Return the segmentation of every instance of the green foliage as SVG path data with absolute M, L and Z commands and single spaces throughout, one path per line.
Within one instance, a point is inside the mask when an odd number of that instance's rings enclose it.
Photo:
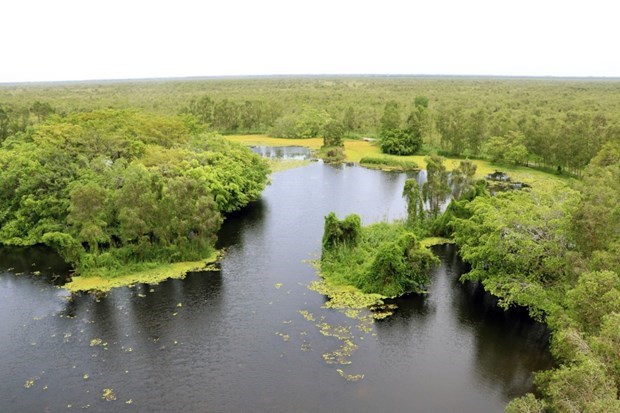
M 477 166 L 469 160 L 464 160 L 459 162 L 459 165 L 451 172 L 450 177 L 453 195 L 456 200 L 460 199 L 463 195 L 467 194 L 474 189 L 474 185 L 475 181 L 474 176 L 476 172 Z
M 429 102 L 429 97 L 419 95 L 414 98 L 414 105 L 415 107 L 419 107 L 428 108 Z
M 384 156 L 367 156 L 360 159 L 360 165 L 371 168 L 380 169 L 403 171 L 419 171 L 419 165 L 413 161 Z
M 445 237 L 452 237 L 454 230 L 454 224 L 457 219 L 467 219 L 471 218 L 471 212 L 467 207 L 472 200 L 479 196 L 483 196 L 488 197 L 487 184 L 485 180 L 479 180 L 472 185 L 464 184 L 462 188 L 470 188 L 464 192 L 461 192 L 460 199 L 452 198 L 445 211 L 431 222 L 430 231 L 434 236 Z M 458 190 L 458 184 L 453 184 L 455 187 L 455 191 Z
M 236 133 L 243 132 L 248 133 L 259 132 L 263 132 L 273 125 L 274 120 L 280 115 L 279 105 L 275 102 L 267 102 L 260 100 L 245 100 L 242 102 L 235 102 L 225 98 L 219 101 L 214 100 L 209 96 L 205 95 L 198 99 L 191 99 L 188 105 L 180 110 L 180 114 L 188 114 L 194 116 L 199 123 L 205 126 L 210 127 L 223 133 Z
M 349 215 L 342 220 L 338 220 L 334 212 L 330 212 L 325 218 L 324 233 L 322 241 L 323 251 L 324 255 L 327 252 L 339 247 L 355 247 L 359 241 L 361 229 L 361 219 L 358 215 L 354 214 Z
M 338 121 L 332 120 L 325 125 L 323 133 L 324 147 L 344 147 L 344 143 L 343 140 L 345 131 L 344 127 L 342 123 Z
M 506 163 L 516 165 L 522 165 L 527 164 L 528 158 L 528 150 L 524 143 L 525 139 L 524 134 L 510 131 L 506 136 L 500 137 L 496 136 L 489 139 L 483 146 L 483 152 L 495 163 Z
M 531 393 L 527 393 L 527 394 L 523 396 L 513 400 L 507 405 L 505 412 L 508 413 L 546 413 L 546 406 L 544 402 L 538 399 Z
M 508 412 L 557 412 L 572 411 L 595 412 L 620 412 L 618 393 L 620 388 L 620 279 L 617 273 L 609 270 L 618 261 L 612 257 L 615 246 L 613 230 L 595 226 L 597 213 L 609 226 L 618 227 L 613 217 L 615 205 L 607 198 L 614 188 L 607 188 L 614 180 L 605 180 L 613 175 L 617 158 L 612 147 L 607 147 L 593 161 L 586 174 L 588 185 L 579 185 L 585 196 L 565 187 L 535 187 L 531 190 L 501 193 L 493 197 L 477 197 L 465 204 L 465 214 L 451 220 L 463 258 L 472 264 L 472 270 L 464 279 L 481 281 L 486 289 L 500 299 L 500 306 L 519 305 L 528 307 L 532 315 L 546 321 L 553 330 L 552 353 L 561 365 L 556 369 L 538 374 L 536 380 L 542 399 L 528 395 L 510 402 Z M 594 245 L 588 244 L 589 237 L 603 241 Z M 597 271 L 583 271 L 588 268 L 603 268 Z
M 575 287 L 567 293 L 567 302 L 570 313 L 573 319 L 580 323 L 581 330 L 590 333 L 598 332 L 604 316 L 613 312 L 620 313 L 620 277 L 615 273 L 608 271 L 602 271 L 600 272 L 589 272 L 581 274 Z
M 307 106 L 303 106 L 299 112 L 289 114 L 277 119 L 274 123 L 273 127 L 270 131 L 270 135 L 275 137 L 290 138 L 313 138 L 321 136 L 325 127 L 331 120 L 330 115 L 323 109 Z
M 582 412 L 603 413 L 620 411 L 620 402 L 617 398 L 615 385 L 612 379 L 605 374 L 605 365 L 591 358 L 584 358 L 573 364 L 565 365 L 555 370 L 538 375 L 536 382 L 546 396 L 549 410 L 555 412 Z
M 82 245 L 72 236 L 66 233 L 58 232 L 46 232 L 41 238 L 42 243 L 54 249 L 68 262 L 78 262 L 84 251 Z
M 570 326 L 565 326 L 554 332 L 551 342 L 551 350 L 555 359 L 563 363 L 570 363 L 582 357 L 591 355 L 591 350 L 584 334 L 574 327 Z M 564 321 L 570 322 L 570 319 L 566 318 Z
M 593 269 L 620 271 L 620 185 L 620 142 L 606 144 L 592 161 L 586 170 L 583 181 L 577 185 L 583 195 L 583 199 L 575 216 L 574 224 L 578 242 L 580 247 L 591 260 Z
M 620 312 L 614 312 L 603 317 L 603 321 L 600 330 L 600 334 L 592 339 L 592 348 L 604 365 L 608 373 L 614 380 L 620 392 Z
M 319 152 L 318 156 L 326 163 L 331 164 L 335 164 L 343 162 L 346 158 L 343 147 L 322 147 Z
M 398 155 L 412 155 L 418 150 L 422 143 L 422 130 L 421 111 L 415 107 L 407 120 L 406 126 L 402 127 L 401 122 L 400 111 L 398 103 L 394 101 L 391 101 L 386 104 L 383 115 L 381 119 L 380 136 L 380 146 L 383 153 Z
M 0 149 L 0 242 L 5 244 L 26 245 L 44 243 L 56 249 L 82 273 L 93 273 L 99 268 L 111 269 L 138 262 L 170 262 L 200 259 L 210 254 L 224 213 L 237 210 L 258 197 L 267 183 L 268 165 L 245 148 L 213 135 L 201 134 L 199 130 L 191 129 L 183 119 L 153 116 L 133 111 L 104 110 L 51 118 L 27 133 L 6 140 Z
M 404 129 L 396 129 L 387 131 L 381 133 L 380 138 L 381 138 L 380 145 L 381 150 L 383 153 L 402 156 L 413 155 L 418 150 L 421 145 L 421 139 L 413 135 Z
M 225 133 L 266 133 L 278 123 L 284 123 L 283 136 L 295 136 L 295 127 L 305 107 L 324 110 L 332 119 L 342 119 L 347 133 L 369 136 L 381 130 L 381 119 L 387 102 L 392 102 L 399 108 L 398 127 L 403 127 L 400 121 L 415 108 L 423 112 L 423 139 L 426 146 L 445 154 L 472 157 L 483 157 L 482 146 L 493 136 L 506 136 L 511 132 L 523 133 L 530 161 L 541 167 L 579 174 L 605 143 L 614 140 L 620 129 L 620 82 L 605 80 L 553 80 L 440 78 L 355 76 L 345 77 L 298 77 L 205 79 L 126 82 L 85 82 L 57 85 L 4 85 L 0 90 L 0 141 L 47 119 L 55 113 L 62 115 L 104 108 L 137 109 L 161 115 L 187 114 L 196 118 L 198 124 Z
M 431 266 L 439 261 L 428 249 L 421 247 L 413 233 L 404 233 L 395 241 L 382 244 L 378 249 L 370 267 L 360 286 L 363 291 L 369 293 L 378 293 L 390 297 L 398 296 L 410 292 L 422 292 L 430 281 L 429 274 Z
M 407 225 L 413 228 L 421 229 L 425 224 L 426 218 L 426 212 L 424 209 L 424 203 L 417 179 L 406 179 L 402 195 L 405 199 L 407 203 Z
M 528 307 L 533 315 L 537 316 L 557 310 L 556 294 L 561 294 L 565 285 L 571 283 L 574 278 L 571 264 L 566 258 L 575 246 L 570 229 L 572 216 L 578 199 L 578 194 L 567 188 L 548 190 L 535 189 L 530 192 L 514 191 L 499 194 L 493 197 L 477 197 L 465 207 L 472 216 L 467 219 L 455 219 L 453 223 L 455 230 L 454 236 L 461 249 L 461 256 L 473 265 L 471 271 L 463 279 L 482 281 L 486 289 L 500 298 L 500 305 L 507 306 L 514 304 Z
M 398 102 L 391 100 L 386 103 L 380 123 L 380 130 L 381 134 L 399 129 L 401 126 L 401 119 L 400 110 Z
M 374 293 L 386 296 L 396 296 L 411 292 L 422 292 L 429 281 L 428 274 L 431 265 L 437 260 L 430 251 L 418 243 L 415 236 L 402 223 L 378 223 L 366 227 L 362 227 L 358 242 L 353 246 L 349 243 L 334 243 L 323 249 L 321 260 L 321 274 L 331 283 L 337 285 L 352 285 L 367 293 Z M 332 221 L 338 218 L 327 216 Z
M 439 215 L 441 205 L 452 191 L 448 183 L 448 173 L 444 164 L 444 158 L 437 155 L 431 155 L 430 157 L 426 157 L 425 160 L 427 164 L 427 181 L 423 184 L 422 193 L 424 200 L 429 203 L 429 208 L 431 216 L 434 218 Z
M 324 126 L 323 133 L 323 137 L 324 143 L 318 155 L 327 163 L 339 163 L 345 160 L 344 147 L 344 138 L 345 130 L 341 121 L 331 120 Z

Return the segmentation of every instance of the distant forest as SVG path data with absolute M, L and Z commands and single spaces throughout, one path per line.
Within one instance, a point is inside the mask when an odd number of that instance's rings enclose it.
M 52 116 L 61 116 L 103 108 L 136 109 L 153 114 L 191 116 L 198 123 L 222 134 L 268 134 L 272 136 L 301 138 L 323 136 L 324 127 L 334 121 L 342 124 L 348 138 L 379 137 L 386 114 L 405 130 L 413 119 L 424 142 L 419 152 L 436 152 L 442 155 L 489 159 L 517 164 L 529 164 L 578 175 L 606 142 L 619 139 L 620 133 L 620 82 L 615 80 L 582 79 L 364 76 L 350 77 L 310 76 L 306 77 L 262 77 L 13 84 L 0 85 L 0 141 Z

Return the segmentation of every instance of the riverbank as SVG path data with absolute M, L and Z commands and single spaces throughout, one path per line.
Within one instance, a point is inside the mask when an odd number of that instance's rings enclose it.
M 188 272 L 197 271 L 216 270 L 215 264 L 221 256 L 221 252 L 214 252 L 211 256 L 203 260 L 190 262 L 182 262 L 156 265 L 151 268 L 137 270 L 137 271 L 112 276 L 106 273 L 88 275 L 84 276 L 76 276 L 68 283 L 64 285 L 64 288 L 73 293 L 82 292 L 107 292 L 115 288 L 134 285 L 138 283 L 157 284 L 169 279 L 181 279 L 185 277 Z
M 499 170 L 508 174 L 513 181 L 519 181 L 534 184 L 538 182 L 547 181 L 551 178 L 560 181 L 566 182 L 569 178 L 565 176 L 558 175 L 528 167 L 523 166 L 497 165 L 485 160 L 473 159 L 471 162 L 477 166 L 475 178 L 482 179 L 487 175 Z M 375 142 L 360 140 L 345 139 L 344 143 L 346 160 L 351 162 L 360 163 L 363 157 L 374 158 L 378 157 L 396 162 L 413 162 L 421 169 L 426 169 L 426 155 L 396 156 L 396 155 L 383 154 Z M 225 138 L 248 146 L 302 146 L 317 151 L 323 144 L 323 138 L 296 139 L 284 138 L 275 138 L 264 135 L 229 135 Z M 463 158 L 446 158 L 445 164 L 448 170 L 454 169 Z

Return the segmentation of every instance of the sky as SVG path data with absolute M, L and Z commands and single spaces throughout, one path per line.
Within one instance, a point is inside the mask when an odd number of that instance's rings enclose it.
M 40 81 L 294 74 L 386 74 L 620 77 L 620 3 L 615 0 L 562 1 L 550 0 L 374 0 L 201 0 L 148 1 L 136 0 L 6 0 L 0 9 L 0 83 Z

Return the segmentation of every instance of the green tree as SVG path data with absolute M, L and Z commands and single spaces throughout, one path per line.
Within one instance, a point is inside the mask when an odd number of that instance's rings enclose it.
M 593 343 L 592 347 L 598 357 L 606 367 L 609 374 L 615 381 L 617 389 L 620 391 L 620 312 L 613 312 L 603 317 L 599 335 L 593 338 Z
M 324 144 L 322 145 L 325 147 L 344 147 L 343 139 L 345 130 L 341 122 L 333 120 L 325 125 L 323 133 Z
M 342 122 L 343 126 L 347 132 L 357 132 L 360 126 L 358 117 L 356 112 L 353 106 L 348 106 L 344 113 Z
M 79 184 L 72 189 L 70 193 L 71 200 L 67 222 L 74 227 L 77 235 L 77 239 L 88 244 L 92 252 L 97 253 L 99 250 L 99 244 L 109 242 L 109 237 L 105 230 L 109 218 L 105 216 L 107 212 L 106 203 L 108 192 L 96 183 L 92 182 L 88 182 L 83 184 Z
M 620 271 L 620 189 L 618 185 L 620 181 L 620 143 L 607 143 L 590 163 L 586 171 L 582 182 L 577 185 L 582 194 L 583 198 L 575 215 L 574 228 L 580 248 L 590 259 L 592 267 L 596 269 Z
M 31 105 L 30 111 L 37 116 L 37 121 L 41 122 L 48 118 L 52 114 L 56 112 L 49 102 L 44 102 L 36 101 Z
M 469 160 L 459 161 L 459 165 L 451 172 L 450 177 L 453 195 L 456 200 L 460 199 L 462 195 L 466 194 L 474 189 L 475 179 L 474 177 L 478 166 Z
M 576 363 L 562 366 L 558 369 L 537 377 L 537 384 L 541 387 L 548 401 L 549 411 L 558 412 L 588 412 L 599 413 L 620 411 L 620 403 L 616 395 L 616 387 L 613 381 L 605 372 L 605 366 L 591 358 L 585 358 Z
M 574 319 L 580 323 L 582 330 L 591 333 L 598 331 L 605 315 L 615 312 L 620 313 L 620 278 L 616 273 L 608 271 L 603 271 L 599 272 L 592 272 L 581 274 L 575 287 L 567 293 L 567 301 L 570 313 Z
M 467 150 L 471 155 L 476 156 L 480 155 L 483 143 L 486 139 L 487 120 L 486 111 L 482 108 L 471 112 L 467 115 L 464 129 L 465 139 L 467 143 Z
M 560 309 L 560 298 L 565 294 L 565 287 L 575 281 L 574 267 L 568 257 L 575 253 L 575 243 L 571 229 L 572 219 L 579 197 L 576 192 L 567 188 L 534 188 L 530 191 L 510 191 L 491 197 L 478 196 L 465 206 L 472 216 L 453 220 L 454 235 L 463 259 L 472 264 L 472 269 L 463 279 L 481 281 L 487 291 L 498 297 L 500 306 L 520 305 L 528 308 L 533 316 L 540 317 L 544 314 L 555 316 Z
M 443 108 L 438 113 L 436 122 L 437 128 L 441 136 L 441 145 L 443 149 L 454 155 L 461 155 L 467 147 L 467 140 L 465 135 L 464 118 L 463 110 L 460 108 Z
M 414 106 L 418 108 L 423 108 L 428 109 L 429 102 L 429 98 L 425 96 L 421 95 L 419 95 L 414 98 Z
M 423 226 L 426 218 L 426 213 L 424 210 L 424 203 L 417 179 L 412 178 L 406 180 L 405 183 L 402 195 L 405 199 L 407 203 L 407 224 L 411 227 L 416 227 Z
M 525 145 L 525 137 L 522 133 L 510 131 L 506 136 L 498 137 L 492 137 L 484 144 L 483 149 L 484 153 L 495 163 L 506 163 L 516 165 L 523 165 L 527 164 L 529 154 Z
M 421 247 L 413 233 L 406 233 L 395 241 L 382 244 L 379 248 L 376 255 L 364 280 L 362 290 L 371 293 L 377 292 L 389 296 L 398 296 L 408 292 L 422 292 L 430 281 L 429 274 L 431 266 L 439 261 L 428 249 Z
M 387 102 L 381 124 L 380 138 L 381 138 L 380 146 L 383 153 L 398 155 L 412 155 L 418 150 L 422 143 L 422 128 L 421 113 L 418 109 L 414 109 L 408 118 L 404 128 L 400 128 L 400 114 L 398 110 L 398 105 L 394 102 Z
M 538 399 L 531 393 L 527 393 L 526 395 L 512 400 L 506 407 L 506 413 L 546 413 L 546 405 L 543 401 Z
M 338 247 L 352 247 L 356 246 L 360 238 L 361 232 L 361 219 L 358 215 L 354 214 L 349 215 L 340 221 L 332 211 L 325 218 L 324 233 L 322 241 L 323 251 L 324 255 L 326 251 L 330 251 Z
M 427 180 L 422 187 L 422 194 L 425 201 L 429 203 L 429 209 L 430 215 L 435 219 L 439 214 L 441 206 L 451 192 L 448 182 L 448 173 L 444 164 L 444 158 L 437 155 L 432 155 L 425 158 L 427 166 Z
M 380 133 L 382 134 L 396 130 L 400 129 L 401 125 L 401 117 L 399 105 L 396 101 L 392 100 L 386 103 L 383 114 L 381 118 L 380 125 Z

